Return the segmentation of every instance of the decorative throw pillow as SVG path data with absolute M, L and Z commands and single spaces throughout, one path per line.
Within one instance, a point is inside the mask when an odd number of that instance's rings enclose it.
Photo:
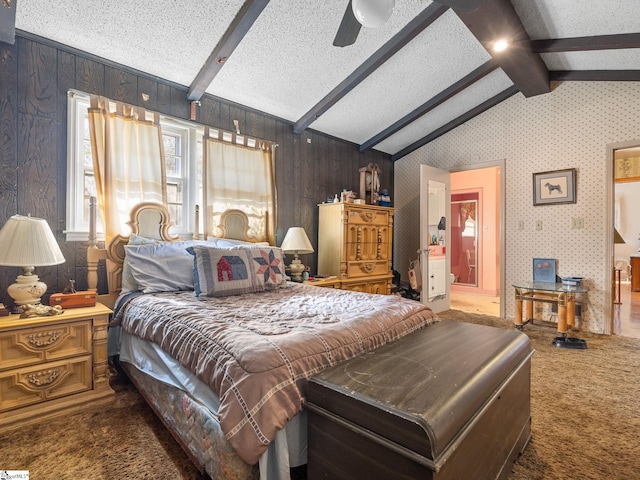
M 138 290 L 144 293 L 185 290 L 194 290 L 193 263 L 193 258 L 186 249 L 192 246 L 207 243 L 203 241 L 180 241 L 178 242 L 161 242 L 143 245 L 125 245 L 125 256 L 133 277 L 138 286 Z
M 280 248 L 271 246 L 253 246 L 244 245 L 229 248 L 202 246 L 195 246 L 187 249 L 194 257 L 194 287 L 196 295 L 204 295 L 216 297 L 264 291 L 278 288 L 286 284 L 283 255 Z

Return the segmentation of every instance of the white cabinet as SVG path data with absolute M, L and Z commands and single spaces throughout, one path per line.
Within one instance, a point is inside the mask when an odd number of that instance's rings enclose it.
M 429 273 L 428 295 L 429 299 L 442 295 L 446 295 L 446 259 L 443 255 L 442 257 L 429 257 L 429 268 L 428 275 Z

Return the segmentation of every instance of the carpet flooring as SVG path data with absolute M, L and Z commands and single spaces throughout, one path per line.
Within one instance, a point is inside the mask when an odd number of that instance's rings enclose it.
M 640 478 L 640 414 L 637 406 L 640 395 L 640 340 L 616 336 L 603 336 L 582 332 L 574 334 L 588 341 L 587 350 L 560 349 L 552 345 L 553 329 L 536 325 L 527 325 L 524 330 L 536 351 L 532 359 L 532 440 L 513 468 L 508 480 L 565 479 L 625 479 Z M 121 374 L 112 378 L 112 386 L 117 392 L 112 403 L 100 406 L 91 406 L 76 414 L 0 434 L 0 470 L 29 470 L 31 480 L 100 479 L 204 479 L 145 403 L 130 382 Z M 508 321 L 495 317 L 451 310 L 440 315 L 444 320 L 463 321 L 505 328 L 514 328 Z
M 582 350 L 556 348 L 552 343 L 555 333 L 553 328 L 535 325 L 526 325 L 523 332 L 528 335 L 535 351 L 532 361 L 531 398 L 532 438 L 527 448 L 517 461 L 508 480 L 575 479 L 640 479 L 640 411 L 637 406 L 640 395 L 640 340 L 617 336 L 605 336 L 576 331 L 571 335 L 587 340 L 588 349 Z M 441 314 L 440 318 L 513 329 L 512 323 L 501 318 L 450 310 Z

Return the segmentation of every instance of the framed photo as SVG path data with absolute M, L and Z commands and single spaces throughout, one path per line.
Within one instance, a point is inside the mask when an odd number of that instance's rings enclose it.
M 576 169 L 567 169 L 554 171 L 535 173 L 533 175 L 533 206 L 544 205 L 557 204 L 576 203 Z
M 552 283 L 556 283 L 556 259 L 533 258 L 533 282 Z

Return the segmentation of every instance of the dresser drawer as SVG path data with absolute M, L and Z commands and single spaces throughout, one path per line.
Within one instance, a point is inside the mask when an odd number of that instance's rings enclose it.
M 367 225 L 388 226 L 390 219 L 389 215 L 391 211 L 387 210 L 373 210 L 366 207 L 348 205 L 347 219 L 348 225 Z
M 92 389 L 92 357 L 90 355 L 47 363 L 30 367 L 0 372 L 0 412 L 3 412 L 90 390 Z
M 389 244 L 385 243 L 347 243 L 345 247 L 345 258 L 347 262 L 358 261 L 367 261 L 388 260 L 390 257 L 390 251 Z
M 46 325 L 36 327 L 4 331 L 0 332 L 0 372 L 17 368 L 60 359 L 84 355 L 90 355 L 92 351 L 92 324 L 90 319 L 81 321 Z
M 348 262 L 347 263 L 346 279 L 366 278 L 372 276 L 381 276 L 389 274 L 389 263 L 385 260 L 380 260 L 378 261 L 370 261 Z
M 342 283 L 342 289 L 365 293 L 382 294 L 386 295 L 389 294 L 390 286 L 390 279 L 375 279 L 373 280 L 347 281 Z

